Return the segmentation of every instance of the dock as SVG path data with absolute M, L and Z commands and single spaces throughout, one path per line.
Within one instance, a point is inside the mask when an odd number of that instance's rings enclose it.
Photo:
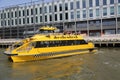
M 86 41 L 89 42 L 93 42 L 96 47 L 120 47 L 120 34 L 115 34 L 114 35 L 110 35 L 96 36 L 92 37 L 94 36 L 90 37 L 92 36 L 83 36 Z M 16 42 L 18 42 L 22 40 L 20 39 L 0 39 L 0 48 L 6 48 Z

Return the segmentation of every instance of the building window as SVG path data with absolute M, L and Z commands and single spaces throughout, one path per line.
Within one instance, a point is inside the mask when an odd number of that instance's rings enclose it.
M 35 13 L 37 16 L 38 13 L 38 9 L 36 7 L 35 9 Z
M 114 0 L 110 0 L 110 4 L 114 4 Z
M 47 22 L 47 15 L 45 15 L 45 22 Z
M 107 8 L 103 8 L 103 16 L 107 16 Z
M 19 24 L 21 24 L 21 19 L 19 19 Z
M 52 15 L 49 15 L 49 20 L 52 21 Z
M 49 6 L 49 13 L 53 12 L 52 11 L 52 6 Z
M 25 10 L 23 10 L 23 16 L 25 16 Z
M 59 11 L 62 11 L 62 4 L 59 4 Z
M 114 15 L 114 7 L 112 7 L 114 6 L 110 7 L 110 15 Z
M 72 2 L 70 2 L 70 9 L 73 10 L 74 8 L 74 3 Z
M 33 15 L 33 9 L 31 9 L 31 15 Z
M 31 17 L 31 23 L 34 23 L 33 17 Z
M 103 5 L 107 5 L 107 0 L 103 0 Z
M 23 18 L 23 24 L 25 24 L 25 18 Z
M 89 11 L 89 17 L 93 17 L 93 10 L 91 8 Z
M 82 0 L 82 7 L 85 8 L 86 8 L 86 0 Z
M 86 18 L 86 10 L 83 10 L 83 18 Z
M 14 25 L 14 20 L 12 20 L 12 25 Z
M 4 18 L 6 18 L 6 13 L 4 13 Z
M 71 12 L 71 19 L 74 19 L 74 12 Z
M 10 20 L 8 20 L 8 25 L 10 25 Z
M 120 6 L 118 6 L 118 14 L 120 14 Z
M 57 14 L 55 14 L 55 21 L 57 21 Z
M 1 19 L 3 19 L 3 14 L 1 12 Z
M 65 19 L 68 20 L 68 13 L 65 13 Z
M 77 19 L 81 18 L 80 17 L 80 11 L 77 11 Z
M 7 25 L 5 20 L 4 22 L 6 27 L 6 25 Z
M 76 9 L 80 9 L 80 1 L 76 1 Z
M 21 11 L 19 11 L 19 17 L 21 17 Z
M 13 12 L 11 12 L 11 18 L 13 18 Z
M 55 5 L 54 8 L 54 12 L 57 12 L 57 5 Z
M 27 18 L 27 22 L 29 25 L 29 18 Z
M 29 16 L 29 9 L 27 9 L 27 16 Z
M 8 12 L 8 18 L 10 18 L 10 13 Z M 2 19 L 2 16 L 1 16 L 1 19 Z M 1 15 L 3 15 L 1 14 Z
M 120 0 L 118 0 L 118 3 L 120 3 Z
M 65 3 L 65 10 L 68 10 L 68 3 Z
M 40 16 L 40 22 L 42 22 L 42 16 Z
M 63 16 L 61 12 L 60 15 L 60 20 L 62 20 Z
M 15 25 L 19 24 L 18 23 L 16 18 L 15 21 Z
M 37 24 L 38 22 L 38 17 L 36 15 L 36 20 L 35 20 Z
M 101 15 L 98 13 L 100 13 L 98 8 L 97 10 L 96 8 L 96 15 L 97 17 Z
M 17 17 L 17 11 L 15 11 L 15 17 Z
M 93 1 L 91 0 L 89 0 L 89 7 L 93 7 Z
M 47 13 L 47 6 L 44 7 L 44 12 Z
M 40 6 L 40 14 L 42 14 L 42 8 Z
M 94 1 L 96 2 L 96 6 L 99 6 L 99 0 Z

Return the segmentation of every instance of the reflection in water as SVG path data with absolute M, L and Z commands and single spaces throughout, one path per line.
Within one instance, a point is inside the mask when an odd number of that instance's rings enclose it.
M 69 76 L 76 73 L 80 73 L 80 68 L 81 70 L 80 64 L 81 66 L 82 62 L 79 57 L 77 58 L 74 56 L 70 56 L 74 59 L 72 59 L 69 57 L 63 58 L 53 59 L 41 61 L 30 62 L 20 63 L 13 63 L 12 65 L 12 69 L 16 71 L 18 71 L 18 72 L 18 74 L 17 72 L 12 74 L 13 75 L 15 76 L 20 75 L 25 75 L 27 74 L 32 75 L 30 76 L 29 77 L 33 76 L 31 77 L 35 80 L 43 80 L 49 78 L 47 79 L 52 78 L 58 78 L 62 77 Z M 21 72 L 23 73 L 19 73 L 20 72 Z

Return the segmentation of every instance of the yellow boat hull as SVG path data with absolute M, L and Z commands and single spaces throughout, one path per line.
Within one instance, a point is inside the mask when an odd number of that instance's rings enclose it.
M 13 62 L 20 62 L 33 61 L 40 60 L 53 58 L 62 57 L 75 55 L 89 53 L 93 53 L 97 51 L 96 49 L 92 50 L 93 51 L 87 50 L 79 51 L 68 53 L 66 53 L 62 52 L 64 53 L 60 52 L 61 53 L 63 54 L 57 54 L 57 53 L 46 55 L 42 55 L 42 56 L 38 54 L 34 55 L 17 55 L 9 57 L 11 58 Z

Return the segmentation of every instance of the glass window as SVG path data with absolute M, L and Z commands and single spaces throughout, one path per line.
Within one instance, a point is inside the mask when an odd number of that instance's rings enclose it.
M 70 2 L 70 9 L 73 10 L 74 8 L 74 3 L 72 2 Z
M 15 19 L 15 25 L 17 25 L 18 21 L 17 23 L 17 19 Z
M 23 16 L 25 16 L 25 10 L 23 10 Z
M 107 0 L 103 0 L 103 5 L 107 5 Z
M 11 12 L 11 18 L 13 18 L 13 12 Z
M 31 9 L 31 15 L 33 15 L 33 9 Z
M 23 18 L 23 24 L 25 24 L 25 18 Z
M 19 19 L 19 24 L 21 24 L 21 19 Z
M 114 0 L 110 0 L 110 4 L 114 4 Z
M 29 25 L 29 18 L 27 18 L 27 22 Z
M 68 13 L 65 13 L 65 19 L 68 20 Z
M 83 18 L 86 18 L 86 10 L 83 10 Z
M 37 24 L 38 22 L 38 17 L 36 15 L 36 20 L 35 20 Z
M 68 10 L 68 3 L 65 3 L 65 10 Z
M 99 6 L 99 0 L 94 1 L 96 2 L 96 6 Z
M 17 17 L 17 11 L 15 11 L 15 17 Z
M 34 21 L 32 16 L 31 19 L 31 23 L 35 22 Z
M 79 20 L 80 16 L 80 11 L 77 11 L 77 17 Z
M 19 11 L 19 17 L 21 17 L 21 11 Z
M 42 16 L 40 16 L 40 22 L 42 22 Z
M 44 7 L 44 12 L 47 13 L 47 6 Z
M 1 21 L 1 26 L 3 26 L 3 21 Z
M 120 14 L 120 6 L 118 6 L 118 14 Z
M 6 27 L 6 21 L 4 21 L 5 25 Z
M 96 15 L 97 17 L 101 14 L 98 13 L 100 13 L 98 8 L 97 10 L 96 8 Z
M 49 20 L 52 21 L 52 15 L 49 15 Z
M 63 17 L 61 12 L 60 15 L 60 20 L 62 20 L 62 16 Z
M 91 8 L 89 11 L 89 17 L 93 17 L 93 10 Z
M 93 5 L 93 1 L 91 0 L 89 0 L 89 7 L 92 7 Z
M 52 10 L 52 6 L 49 6 L 49 11 L 51 14 Z
M 40 6 L 40 14 L 42 14 L 42 8 Z
M 82 7 L 85 8 L 86 8 L 86 0 L 82 0 Z
M 8 11 L 8 18 L 10 18 L 10 13 Z M 2 18 L 2 13 L 1 15 L 1 20 Z
M 4 18 L 6 18 L 6 13 L 4 13 Z
M 103 8 L 103 16 L 107 16 L 107 8 Z
M 59 11 L 62 11 L 62 4 L 59 4 Z
M 57 12 L 57 5 L 54 6 L 54 11 Z
M 12 25 L 14 25 L 14 20 L 12 20 Z
M 39 13 L 38 12 L 37 8 L 35 8 L 35 14 Z
M 120 3 L 120 0 L 118 0 L 118 3 Z
M 55 21 L 57 21 L 57 14 L 55 14 Z
M 76 1 L 76 9 L 80 9 L 80 1 Z
M 45 15 L 45 22 L 47 22 L 47 15 Z
M 71 12 L 71 19 L 74 19 L 74 12 Z
M 8 25 L 10 25 L 10 20 L 8 20 Z
M 27 9 L 27 16 L 29 16 L 29 9 Z
M 114 15 L 114 7 L 112 7 L 114 6 L 110 7 L 110 15 Z

